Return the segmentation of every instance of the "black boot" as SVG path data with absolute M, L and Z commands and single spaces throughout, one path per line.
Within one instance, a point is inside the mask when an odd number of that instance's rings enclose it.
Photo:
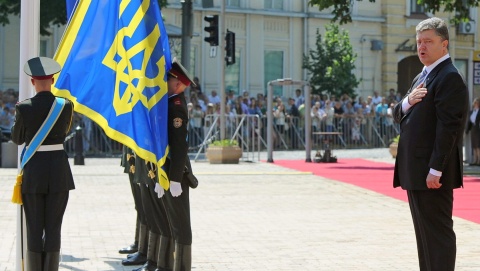
M 59 252 L 47 252 L 45 253 L 44 266 L 43 271 L 58 271 L 59 267 Z M 28 269 L 31 270 L 35 270 L 33 269 Z
M 173 260 L 174 246 L 173 238 L 160 235 L 159 239 L 159 243 L 157 257 L 157 269 L 154 271 L 169 271 L 173 270 L 174 258 Z
M 32 252 L 27 250 L 26 258 L 26 262 L 28 270 L 42 270 L 42 265 L 43 267 L 42 260 L 42 253 L 40 252 Z
M 135 234 L 135 239 L 134 243 L 126 247 L 120 249 L 119 252 L 121 254 L 130 254 L 134 253 L 138 251 L 138 244 L 140 223 L 138 219 L 137 220 Z
M 127 259 L 122 260 L 122 265 L 128 266 L 133 265 L 143 265 L 147 260 L 148 239 L 149 237 L 147 226 L 144 224 L 140 224 L 139 229 L 139 236 L 138 251 L 132 254 L 127 255 Z
M 147 260 L 147 255 L 140 252 L 137 252 L 128 256 L 131 256 L 126 259 L 122 260 L 122 265 L 126 266 L 135 265 L 143 265 Z
M 158 239 L 158 234 L 154 233 L 150 231 L 149 234 L 148 244 L 147 255 L 147 260 L 142 267 L 132 270 L 135 271 L 154 271 L 156 267 L 156 258 Z
M 159 235 L 150 231 L 149 236 L 148 246 L 147 255 L 147 261 L 143 267 L 138 271 L 152 271 L 156 268 L 157 262 L 156 264 L 157 256 L 157 250 L 159 238 Z
M 155 271 L 156 267 L 156 263 L 149 260 L 147 260 L 147 262 L 141 267 L 137 269 L 132 270 L 134 271 Z
M 138 243 L 136 240 L 134 243 L 126 247 L 120 249 L 119 252 L 121 254 L 130 254 L 134 253 L 138 251 Z
M 177 243 L 175 243 L 175 255 L 173 271 L 191 271 L 191 245 L 184 245 Z

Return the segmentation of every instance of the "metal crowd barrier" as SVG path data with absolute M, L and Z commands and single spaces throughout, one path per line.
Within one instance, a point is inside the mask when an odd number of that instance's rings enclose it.
M 330 121 L 324 119 L 319 122 L 317 126 L 312 126 L 312 149 L 322 149 L 327 139 L 331 147 L 337 149 L 372 148 L 388 147 L 390 143 L 399 133 L 399 125 L 382 117 L 368 116 L 363 118 L 347 117 L 335 117 Z M 243 149 L 242 161 L 259 161 L 261 151 L 267 150 L 267 116 L 260 117 L 256 115 L 226 115 L 226 139 L 236 140 Z M 83 152 L 86 157 L 112 157 L 121 155 L 123 145 L 107 137 L 99 126 L 92 122 L 90 128 L 81 130 L 83 141 Z M 189 120 L 189 152 L 196 155 L 194 160 L 205 159 L 204 155 L 208 144 L 215 140 L 219 140 L 219 115 L 206 115 L 199 128 L 194 126 L 194 121 Z M 274 150 L 304 150 L 306 145 L 305 138 L 305 122 L 303 118 L 287 118 L 288 127 L 277 124 L 275 119 L 273 126 L 273 142 Z M 65 145 L 67 151 L 72 158 L 75 153 L 74 135 L 79 124 L 77 123 L 72 126 L 72 130 Z M 314 134 L 318 132 L 338 132 L 338 135 L 324 135 Z

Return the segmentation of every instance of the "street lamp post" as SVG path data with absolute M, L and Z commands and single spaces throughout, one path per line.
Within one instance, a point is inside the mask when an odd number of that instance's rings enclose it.
M 221 99 L 220 108 L 220 136 L 221 140 L 225 139 L 225 90 L 225 70 L 226 66 L 225 57 L 225 40 L 224 38 L 226 34 L 225 15 L 226 0 L 222 0 L 222 4 L 220 17 L 221 19 L 220 27 L 221 25 L 221 34 L 219 40 L 219 44 L 221 55 L 220 53 L 221 59 L 220 57 L 221 66 L 220 95 L 220 101 Z

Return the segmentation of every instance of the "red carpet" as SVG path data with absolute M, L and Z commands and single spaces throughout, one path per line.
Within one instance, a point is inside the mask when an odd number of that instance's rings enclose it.
M 274 164 L 300 171 L 307 171 L 319 176 L 351 184 L 395 198 L 400 200 L 407 201 L 406 192 L 400 188 L 393 188 L 393 174 L 394 166 L 388 163 L 374 162 L 362 159 L 341 159 L 336 163 L 307 163 L 302 160 L 275 160 Z M 480 178 L 469 176 L 464 176 L 464 188 L 454 189 L 454 216 L 460 217 L 480 224 Z

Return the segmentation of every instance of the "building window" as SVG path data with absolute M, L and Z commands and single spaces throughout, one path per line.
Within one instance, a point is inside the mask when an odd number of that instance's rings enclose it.
M 240 0 L 227 0 L 226 5 L 228 7 L 233 7 L 240 8 Z
M 265 51 L 264 58 L 264 78 L 265 82 L 264 83 L 265 89 L 267 92 L 268 82 L 271 81 L 283 78 L 284 62 L 284 51 Z M 282 90 L 283 90 L 281 86 L 273 86 L 273 96 L 282 96 Z
M 265 0 L 265 9 L 269 9 L 282 10 L 284 9 L 284 1 L 282 0 Z
M 418 5 L 417 0 L 411 0 L 411 14 L 424 14 L 425 12 L 425 6 L 423 4 L 419 4 Z

